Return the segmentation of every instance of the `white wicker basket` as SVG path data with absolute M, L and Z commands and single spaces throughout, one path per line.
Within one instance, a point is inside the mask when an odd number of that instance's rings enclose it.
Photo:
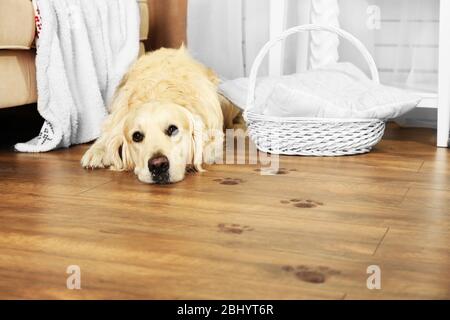
M 384 134 L 385 122 L 379 119 L 344 119 L 266 116 L 251 111 L 254 107 L 256 79 L 259 68 L 264 58 L 272 47 L 292 34 L 305 31 L 325 31 L 332 32 L 346 39 L 360 51 L 369 65 L 373 81 L 379 84 L 379 76 L 374 60 L 363 44 L 351 34 L 341 29 L 335 27 L 310 24 L 291 28 L 285 31 L 279 36 L 266 43 L 257 56 L 252 66 L 249 78 L 249 85 L 246 108 L 244 115 L 249 130 L 249 134 L 259 150 L 275 154 L 321 156 L 336 156 L 357 154 L 369 152 L 373 146 L 379 142 Z

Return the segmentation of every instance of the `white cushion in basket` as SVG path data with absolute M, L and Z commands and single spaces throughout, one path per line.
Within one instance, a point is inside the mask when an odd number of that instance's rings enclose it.
M 295 116 L 302 117 L 387 119 L 397 117 L 413 109 L 420 101 L 420 97 L 399 89 L 378 84 L 368 79 L 364 73 L 351 63 L 336 63 L 325 68 L 312 70 L 302 73 L 276 77 L 258 78 L 255 93 L 255 107 L 252 111 L 264 115 L 286 117 Z M 248 81 L 247 77 L 234 80 L 226 81 L 220 84 L 219 88 L 220 92 L 240 108 L 244 109 L 246 104 Z

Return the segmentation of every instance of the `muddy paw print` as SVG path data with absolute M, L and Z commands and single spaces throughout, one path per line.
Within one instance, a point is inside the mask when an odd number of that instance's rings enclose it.
M 284 168 L 280 168 L 277 170 L 272 169 L 268 168 L 267 169 L 263 168 L 258 168 L 253 171 L 258 172 L 268 175 L 285 175 L 291 172 L 294 172 L 298 170 L 294 168 L 288 169 Z
M 221 183 L 219 184 L 228 185 L 237 185 L 245 181 L 241 180 L 243 179 L 235 178 L 220 178 L 218 179 L 214 179 L 214 181 Z
M 324 204 L 321 202 L 308 199 L 291 199 L 289 200 L 281 200 L 280 203 L 285 204 L 291 204 L 295 207 L 300 208 L 315 208 Z
M 324 266 L 312 267 L 303 265 L 295 266 L 291 266 L 287 265 L 282 267 L 282 270 L 288 273 L 291 273 L 295 275 L 297 279 L 305 282 L 312 283 L 316 284 L 323 283 L 331 276 L 340 274 L 340 271 L 334 270 Z
M 253 231 L 254 229 L 249 226 L 246 225 L 242 226 L 238 224 L 229 224 L 221 223 L 219 224 L 218 225 L 218 231 L 220 232 L 236 234 L 241 234 L 244 232 L 249 231 Z

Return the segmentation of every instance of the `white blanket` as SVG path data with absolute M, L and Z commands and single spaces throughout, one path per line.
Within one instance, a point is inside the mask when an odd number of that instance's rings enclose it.
M 102 122 L 107 114 L 107 106 L 111 99 L 115 90 L 124 74 L 137 57 L 139 49 L 139 29 L 140 21 L 138 5 L 135 0 L 34 0 L 36 11 L 40 18 L 36 63 L 38 98 L 38 110 L 45 121 L 39 136 L 25 143 L 19 143 L 15 145 L 16 150 L 24 152 L 42 152 L 90 141 L 99 136 Z

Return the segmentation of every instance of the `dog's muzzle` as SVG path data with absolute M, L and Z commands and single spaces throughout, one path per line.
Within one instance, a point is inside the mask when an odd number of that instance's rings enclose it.
M 169 183 L 169 171 L 170 165 L 169 161 L 167 157 L 163 155 L 157 155 L 152 157 L 152 158 L 148 160 L 148 167 L 150 172 L 152 176 L 152 178 L 155 183 L 162 184 Z

